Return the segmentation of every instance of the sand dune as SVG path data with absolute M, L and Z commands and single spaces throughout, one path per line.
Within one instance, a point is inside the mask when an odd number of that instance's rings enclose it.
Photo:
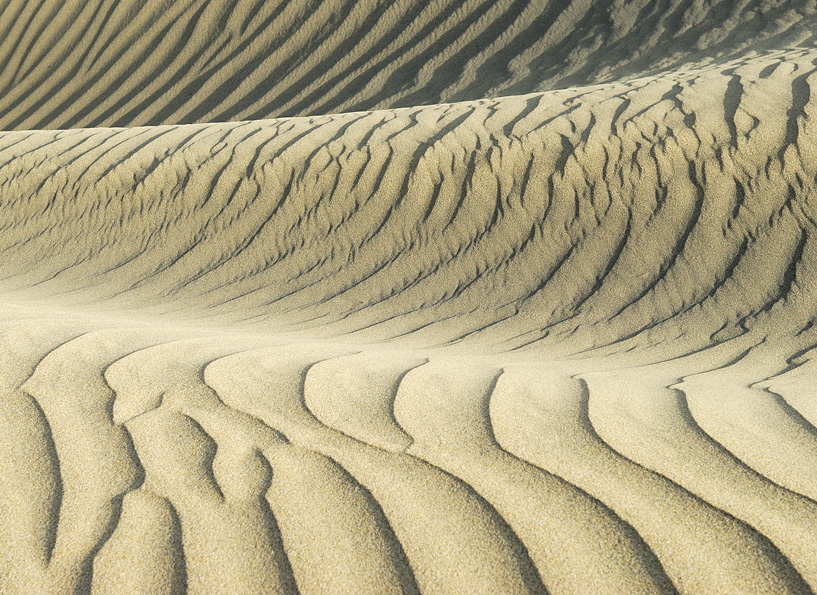
M 685 68 L 692 64 L 720 63 L 756 53 L 812 43 L 817 9 L 812 1 L 794 2 L 660 0 L 631 2 L 605 0 L 558 2 L 539 0 L 467 0 L 420 3 L 403 0 L 305 0 L 278 2 L 259 0 L 136 0 L 125 3 L 109 0 L 9 0 L 0 4 L 0 90 L 4 97 L 0 111 L 0 129 L 26 129 L 150 125 L 254 119 L 402 107 L 523 94 Z
M 810 593 L 817 589 L 817 404 L 814 387 L 817 341 L 817 6 L 812 2 L 557 2 L 464 0 L 456 3 L 225 0 L 8 2 L 0 12 L 0 593 Z

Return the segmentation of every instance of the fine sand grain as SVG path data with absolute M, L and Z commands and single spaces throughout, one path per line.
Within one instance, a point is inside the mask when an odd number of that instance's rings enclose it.
M 375 594 L 813 593 L 817 585 L 817 3 L 812 1 L 410 0 L 7 0 L 0 3 L 0 594 L 210 593 Z

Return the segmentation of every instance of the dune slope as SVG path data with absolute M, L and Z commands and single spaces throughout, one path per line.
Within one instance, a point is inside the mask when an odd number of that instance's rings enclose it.
M 812 2 L 389 2 L 208 0 L 8 2 L 0 8 L 0 593 L 812 593 L 817 586 L 817 409 L 813 387 L 817 362 L 817 6 Z

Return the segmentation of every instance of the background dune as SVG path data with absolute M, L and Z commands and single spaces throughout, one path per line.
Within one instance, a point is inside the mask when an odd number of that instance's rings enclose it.
M 0 10 L 0 593 L 812 593 L 817 586 L 817 326 L 817 42 L 817 4 L 810 2 L 461 1 L 453 3 L 235 0 L 99 1 L 7 0 Z

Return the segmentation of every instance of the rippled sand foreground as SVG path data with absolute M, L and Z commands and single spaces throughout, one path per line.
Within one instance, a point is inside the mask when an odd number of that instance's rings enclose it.
M 812 593 L 817 587 L 817 5 L 813 2 L 462 0 L 458 2 L 263 0 L 8 0 L 0 3 L 0 559 L 0 594 L 149 593 L 485 593 Z

